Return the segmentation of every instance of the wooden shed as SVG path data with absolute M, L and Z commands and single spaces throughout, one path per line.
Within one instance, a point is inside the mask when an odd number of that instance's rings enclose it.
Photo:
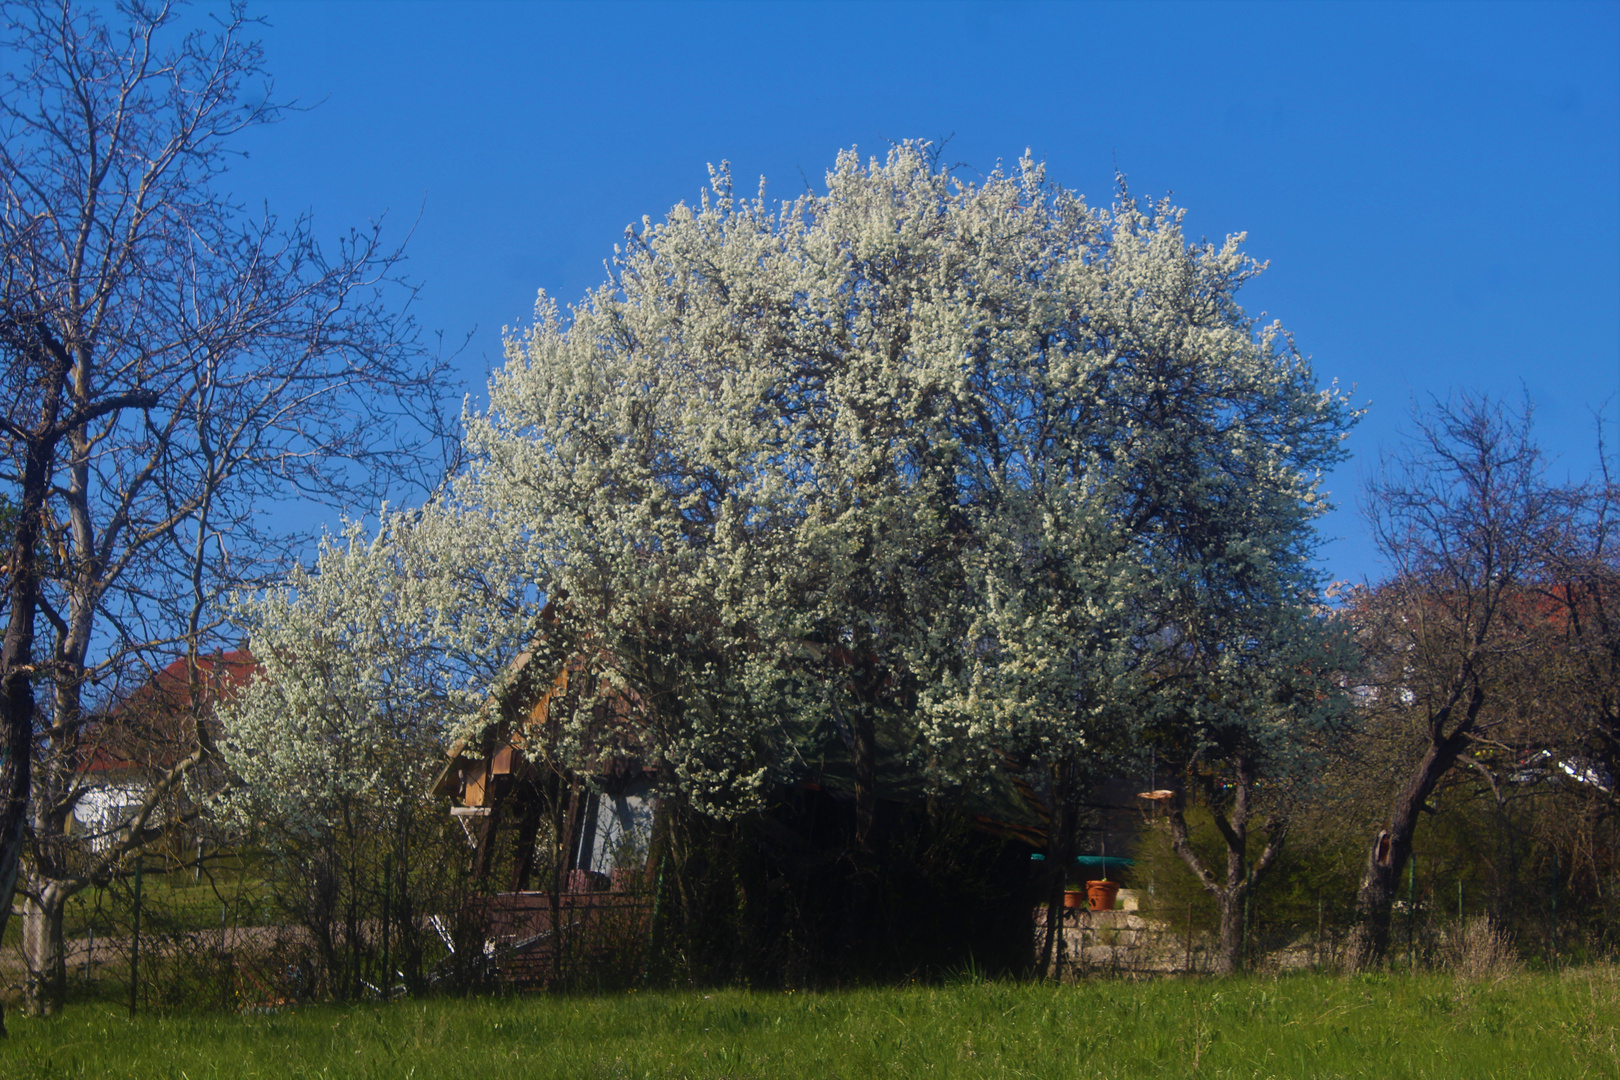
M 651 774 L 636 753 L 637 702 L 625 693 L 601 694 L 596 703 L 603 749 L 585 771 L 563 767 L 550 753 L 563 709 L 574 709 L 584 679 L 601 678 L 584 658 L 576 658 L 546 671 L 531 651 L 515 660 L 501 701 L 491 703 L 501 714 L 476 742 L 457 741 L 431 792 L 448 800 L 472 847 L 473 877 L 479 888 L 466 913 L 480 932 L 491 975 L 499 980 L 542 984 L 571 978 L 610 953 L 630 962 L 644 950 L 653 907 L 652 838 L 656 811 Z

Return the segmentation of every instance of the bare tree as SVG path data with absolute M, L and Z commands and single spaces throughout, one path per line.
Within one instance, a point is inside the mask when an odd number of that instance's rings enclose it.
M 1532 433 L 1530 405 L 1514 409 L 1482 397 L 1463 396 L 1420 417 L 1411 446 L 1386 462 L 1367 490 L 1365 508 L 1376 542 L 1394 570 L 1391 580 L 1362 594 L 1353 611 L 1368 662 L 1363 704 L 1372 729 L 1395 743 L 1387 819 L 1371 844 L 1357 896 L 1357 963 L 1374 963 L 1386 956 L 1396 886 L 1411 856 L 1414 832 L 1436 789 L 1462 765 L 1498 791 L 1526 753 L 1573 746 L 1612 724 L 1612 692 L 1594 699 L 1596 711 L 1576 734 L 1565 721 L 1568 710 L 1550 700 L 1551 658 L 1563 652 L 1610 673 L 1605 683 L 1612 689 L 1613 641 L 1600 641 L 1612 604 L 1594 602 L 1613 589 L 1614 561 L 1606 522 L 1614 493 L 1610 485 L 1584 482 L 1551 483 Z M 1582 631 L 1586 618 L 1599 624 Z
M 278 118 L 249 21 L 238 4 L 222 19 L 187 32 L 170 4 L 130 0 L 111 14 L 43 0 L 4 6 L 0 108 L 0 412 L 1 468 L 12 487 L 3 654 L 0 658 L 0 930 L 19 890 L 32 916 L 30 1009 L 56 1009 L 64 988 L 62 905 L 75 891 L 116 876 L 173 821 L 160 808 L 214 752 L 205 709 L 195 715 L 186 752 L 157 764 L 140 804 L 97 851 L 70 841 L 74 812 L 87 787 L 81 764 L 104 723 L 96 714 L 181 655 L 199 684 L 197 658 L 219 644 L 222 594 L 261 579 L 301 548 L 294 522 L 308 500 L 368 508 L 387 488 L 441 467 L 445 366 L 422 352 L 398 277 L 400 251 L 385 245 L 376 222 L 323 250 L 305 218 L 250 217 L 220 189 L 233 134 Z

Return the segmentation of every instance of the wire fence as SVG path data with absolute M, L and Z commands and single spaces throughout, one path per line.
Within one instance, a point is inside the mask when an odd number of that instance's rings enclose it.
M 674 969 L 660 962 L 658 887 L 650 880 L 601 882 L 593 891 L 570 894 L 477 892 L 464 875 L 421 873 L 382 859 L 370 874 L 329 881 L 342 867 L 283 863 L 273 873 L 245 858 L 199 866 L 154 857 L 120 880 L 79 893 L 65 910 L 60 945 L 64 1000 L 97 1002 L 135 1012 L 268 1011 L 310 1000 L 372 1000 L 491 987 L 564 987 L 590 991 L 655 980 Z M 1393 970 L 1449 970 L 1465 975 L 1494 974 L 1522 966 L 1553 967 L 1614 958 L 1620 926 L 1606 908 L 1571 904 L 1566 894 L 1550 892 L 1504 907 L 1499 893 L 1442 878 L 1396 901 L 1386 963 Z M 1105 975 L 1148 977 L 1211 974 L 1221 967 L 1220 935 L 1205 903 L 1164 901 L 1145 889 L 1121 892 L 1121 910 L 1064 909 L 1045 971 L 1036 970 L 1046 934 L 1046 907 L 1027 905 L 1030 975 L 1066 979 Z M 1344 898 L 1281 906 L 1259 888 L 1243 926 L 1238 967 L 1256 971 L 1345 970 L 1354 955 L 1354 928 Z M 18 910 L 0 952 L 0 990 L 12 1002 L 51 971 L 27 960 L 49 955 L 47 927 L 36 917 Z
M 39 992 L 41 982 L 60 977 L 64 999 L 120 1005 L 133 1012 L 200 1008 L 230 1010 L 272 1006 L 307 995 L 312 988 L 314 967 L 307 931 L 275 920 L 264 883 L 245 875 L 209 875 L 148 863 L 138 865 L 135 872 L 106 886 L 87 889 L 68 900 L 54 949 L 52 927 L 40 913 L 23 904 L 14 910 L 0 969 L 9 997 Z
M 386 1000 L 429 993 L 498 988 L 602 989 L 645 980 L 652 938 L 653 888 L 642 879 L 605 881 L 576 892 L 480 892 L 464 887 L 429 896 L 392 894 L 387 880 L 368 882 L 357 903 L 310 906 L 306 897 L 323 892 L 320 881 L 306 882 L 290 904 L 285 884 L 241 872 L 208 874 L 153 864 L 105 887 L 84 890 L 67 905 L 59 947 L 63 1001 L 96 1002 L 137 1013 L 191 1011 L 265 1012 L 312 1000 Z M 51 975 L 47 926 L 35 911 L 15 909 L 0 957 L 0 992 L 18 1004 Z

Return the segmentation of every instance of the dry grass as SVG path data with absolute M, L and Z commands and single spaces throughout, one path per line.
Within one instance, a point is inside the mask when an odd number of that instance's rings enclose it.
M 1488 916 L 1481 915 L 1471 918 L 1446 933 L 1441 948 L 1444 966 L 1459 978 L 1466 980 L 1499 980 L 1522 970 L 1523 966 L 1514 947 L 1513 937 Z

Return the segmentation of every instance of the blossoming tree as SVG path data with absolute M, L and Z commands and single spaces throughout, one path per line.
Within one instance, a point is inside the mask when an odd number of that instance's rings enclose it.
M 1317 486 L 1353 416 L 1341 391 L 1322 388 L 1284 330 L 1246 315 L 1235 294 L 1259 270 L 1232 236 L 1219 245 L 1185 241 L 1180 211 L 1121 198 L 1104 210 L 1051 183 L 1033 160 L 969 184 L 938 167 L 925 144 L 900 144 L 881 161 L 841 153 L 822 193 L 778 204 L 736 197 L 724 168 L 700 201 L 628 231 L 609 280 L 565 315 L 542 295 L 533 327 L 508 341 L 508 365 L 493 378 L 489 410 L 467 417 L 468 466 L 444 506 L 477 514 L 514 551 L 528 599 L 509 615 L 532 631 L 540 597 L 561 599 L 550 636 L 590 646 L 636 696 L 665 789 L 706 814 L 737 814 L 795 768 L 797 734 L 827 724 L 844 734 L 854 767 L 857 849 L 873 838 L 879 733 L 906 746 L 940 787 L 965 786 L 1008 764 L 1052 778 L 1057 801 L 1079 766 L 1149 726 L 1210 748 L 1197 702 L 1220 696 L 1226 727 L 1287 725 L 1291 714 L 1270 690 L 1232 675 L 1311 632 L 1313 518 L 1323 509 Z

